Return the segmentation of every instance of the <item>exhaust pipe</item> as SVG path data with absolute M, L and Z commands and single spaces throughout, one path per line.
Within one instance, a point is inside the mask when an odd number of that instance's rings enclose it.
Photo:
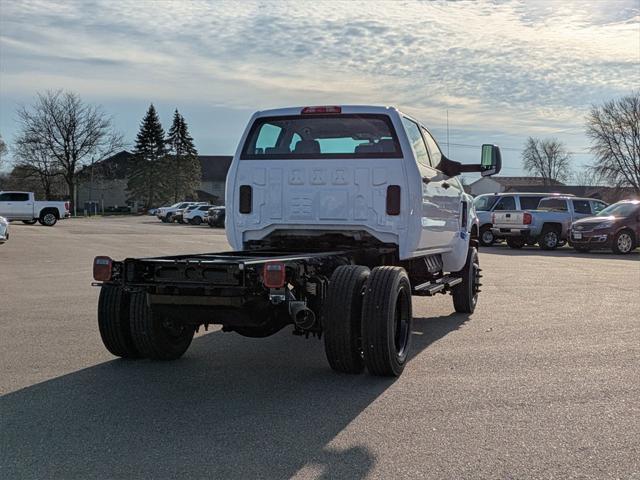
M 312 328 L 316 321 L 316 316 L 314 312 L 306 306 L 305 302 L 301 301 L 289 301 L 289 312 L 296 326 L 304 330 Z

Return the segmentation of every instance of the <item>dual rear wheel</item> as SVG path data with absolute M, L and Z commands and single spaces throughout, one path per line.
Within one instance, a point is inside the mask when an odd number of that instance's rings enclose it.
M 103 285 L 101 289 L 98 308 L 98 321 L 101 338 L 105 346 L 113 355 L 128 359 L 145 358 L 160 360 L 173 360 L 182 356 L 190 345 L 194 335 L 194 330 L 192 326 L 174 323 L 153 313 L 147 304 L 146 293 L 142 291 L 128 292 L 119 287 L 110 285 Z
M 372 375 L 387 376 L 400 376 L 406 363 L 410 346 L 412 313 L 411 302 L 411 288 L 407 274 L 402 268 L 387 266 L 374 268 L 371 272 L 367 267 L 351 265 L 338 267 L 334 272 L 330 283 L 324 317 L 324 339 L 326 356 L 331 367 L 336 371 L 355 374 L 362 372 L 365 367 Z

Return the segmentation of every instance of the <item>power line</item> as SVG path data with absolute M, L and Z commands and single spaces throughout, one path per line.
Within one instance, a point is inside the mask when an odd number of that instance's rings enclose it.
M 482 147 L 480 145 L 476 145 L 456 143 L 441 142 L 441 144 L 454 146 L 466 148 L 471 148 L 478 149 Z M 592 153 L 588 150 L 585 149 L 581 150 L 568 151 L 567 153 L 576 155 L 583 154 L 587 154 Z M 522 152 L 522 149 L 511 147 L 500 147 L 501 150 L 511 151 Z

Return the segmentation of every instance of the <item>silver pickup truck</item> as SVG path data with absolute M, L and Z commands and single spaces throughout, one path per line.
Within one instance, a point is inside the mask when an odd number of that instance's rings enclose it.
M 557 196 L 542 198 L 536 210 L 494 212 L 492 232 L 497 236 L 505 237 L 510 248 L 521 248 L 526 244 L 532 245 L 538 243 L 541 249 L 552 250 L 560 246 L 567 240 L 570 227 L 575 220 L 596 214 L 608 206 L 605 202 L 589 198 L 579 198 L 571 196 Z

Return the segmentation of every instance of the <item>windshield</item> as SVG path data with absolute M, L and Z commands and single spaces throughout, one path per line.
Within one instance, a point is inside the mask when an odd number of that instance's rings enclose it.
M 477 211 L 489 211 L 497 201 L 498 197 L 494 195 L 482 195 L 477 197 L 474 201 L 474 206 Z
M 303 115 L 259 118 L 253 125 L 243 148 L 241 159 L 291 159 L 358 158 L 401 158 L 401 150 L 394 129 L 388 116 L 384 115 L 372 115 L 340 114 L 338 115 Z
M 604 209 L 599 212 L 596 216 L 605 216 L 626 217 L 632 215 L 635 210 L 639 207 L 640 203 L 623 202 L 625 203 L 618 203 L 611 205 Z

